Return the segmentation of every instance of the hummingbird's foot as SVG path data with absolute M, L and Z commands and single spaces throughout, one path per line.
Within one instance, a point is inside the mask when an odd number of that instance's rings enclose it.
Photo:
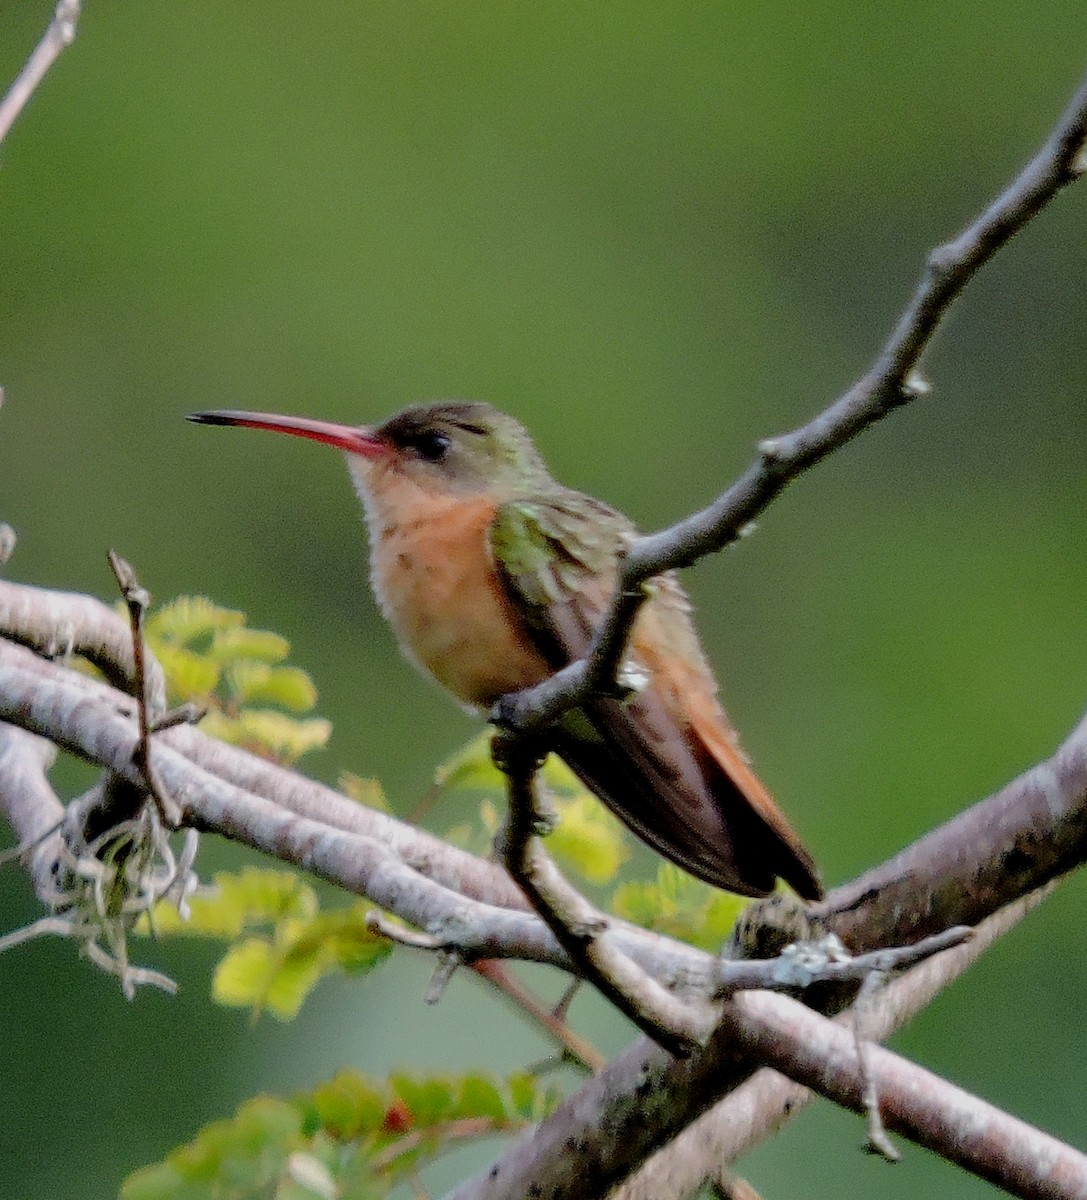
M 491 739 L 491 755 L 494 766 L 507 777 L 525 774 L 534 775 L 542 766 L 549 752 L 539 740 L 524 734 L 504 731 L 499 729 Z

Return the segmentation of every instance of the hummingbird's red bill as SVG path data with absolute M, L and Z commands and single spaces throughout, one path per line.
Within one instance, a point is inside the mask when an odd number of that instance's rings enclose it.
M 262 429 L 306 438 L 370 458 L 383 454 L 389 447 L 368 427 L 356 427 L 315 419 L 237 410 L 213 410 L 189 414 L 187 419 L 195 423 Z

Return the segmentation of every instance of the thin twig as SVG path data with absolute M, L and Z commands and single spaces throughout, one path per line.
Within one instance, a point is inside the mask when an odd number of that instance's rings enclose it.
M 706 1039 L 712 1026 L 711 1014 L 675 997 L 605 938 L 609 922 L 567 883 L 539 846 L 536 835 L 540 814 L 534 783 L 538 762 L 526 738 L 499 734 L 491 741 L 494 761 L 507 777 L 509 810 L 502 852 L 509 871 L 574 964 L 574 968 L 644 1032 L 672 1054 L 685 1055 Z
M 663 571 L 687 566 L 733 543 L 793 480 L 893 411 L 928 393 L 928 386 L 918 374 L 921 359 L 944 316 L 972 278 L 1004 244 L 1087 167 L 1087 83 L 1085 79 L 1040 151 L 986 210 L 951 241 L 931 251 L 915 294 L 870 368 L 846 393 L 802 427 L 759 443 L 759 455 L 743 475 L 706 508 L 662 531 L 633 540 L 621 565 L 619 583 L 608 614 L 598 628 L 588 655 L 535 687 L 506 697 L 496 705 L 493 718 L 506 728 L 528 732 L 541 729 L 600 690 L 601 676 L 612 680 L 644 595 L 642 584 Z
M 147 655 L 143 632 L 143 620 L 150 603 L 150 596 L 140 583 L 132 566 L 114 551 L 110 550 L 107 557 L 129 613 L 131 628 L 134 668 L 134 690 L 137 703 L 137 714 L 139 737 L 133 760 L 143 776 L 149 793 L 158 808 L 160 817 L 167 827 L 175 828 L 180 824 L 181 810 L 177 803 L 167 794 L 156 773 L 152 759 L 150 735 L 155 722 L 161 714 L 148 712 L 152 702 L 148 693 L 146 665 Z
M 855 956 L 849 954 L 835 934 L 831 934 L 820 942 L 787 946 L 778 958 L 767 960 L 727 960 L 720 963 L 716 996 L 720 998 L 744 990 L 762 990 L 785 991 L 809 987 L 814 984 L 864 983 L 873 973 L 885 974 L 910 967 L 926 958 L 967 941 L 975 933 L 970 926 L 956 926 L 909 945 L 882 949 Z
M 63 49 L 74 40 L 81 7 L 80 0 L 59 0 L 52 20 L 39 43 L 0 104 L 0 143 L 4 140 L 14 122 Z
M 472 970 L 507 997 L 557 1041 L 565 1058 L 593 1074 L 604 1069 L 608 1060 L 590 1043 L 567 1024 L 565 1006 L 580 981 L 574 980 L 557 1005 L 551 1010 L 532 993 L 505 963 L 494 960 L 484 960 L 473 964 Z
M 899 1161 L 901 1156 L 891 1141 L 884 1125 L 880 1110 L 879 1091 L 875 1072 L 872 1067 L 869 1052 L 870 1044 L 866 1039 L 866 1027 L 874 1005 L 874 999 L 885 978 L 880 971 L 872 971 L 864 981 L 854 1002 L 853 1011 L 852 1032 L 860 1081 L 860 1098 L 866 1121 L 866 1150 L 879 1155 L 891 1163 Z

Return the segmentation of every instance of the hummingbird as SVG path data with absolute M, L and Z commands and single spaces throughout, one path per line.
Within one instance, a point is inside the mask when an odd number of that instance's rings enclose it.
M 620 559 L 636 528 L 628 518 L 607 504 L 555 481 L 521 422 L 483 402 L 450 402 L 411 406 L 375 426 L 357 427 L 313 419 L 245 411 L 206 411 L 189 415 L 197 423 L 256 428 L 307 438 L 343 450 L 369 526 L 371 587 L 406 656 L 468 708 L 485 715 L 501 696 L 531 687 L 586 653 L 617 586 Z M 673 573 L 653 578 L 629 638 L 628 661 L 643 684 L 624 699 L 600 695 L 567 713 L 547 730 L 545 744 L 638 836 L 669 860 L 712 885 L 747 896 L 767 896 L 780 876 L 805 900 L 822 897 L 814 862 L 752 769 L 717 695 L 717 686 L 694 627 L 690 603 Z

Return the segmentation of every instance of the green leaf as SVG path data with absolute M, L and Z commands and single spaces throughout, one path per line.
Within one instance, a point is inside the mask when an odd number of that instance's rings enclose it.
M 323 747 L 331 734 L 332 724 L 323 718 L 296 719 L 274 710 L 262 709 L 248 709 L 235 716 L 230 716 L 218 711 L 210 711 L 201 722 L 201 729 L 210 736 L 289 763 L 294 761 L 308 750 Z
M 611 882 L 630 853 L 625 834 L 617 819 L 604 809 L 597 799 L 579 785 L 580 793 L 573 798 L 554 801 L 559 820 L 548 840 L 548 848 L 558 857 L 591 883 L 601 884 Z
M 517 1072 L 510 1076 L 508 1084 L 512 1108 L 516 1114 L 527 1120 L 539 1120 L 539 1091 L 537 1077 L 527 1072 Z
M 273 667 L 266 663 L 243 659 L 231 663 L 228 669 L 228 681 L 236 702 L 241 705 L 256 703 L 273 703 L 295 712 L 308 712 L 315 706 L 317 699 L 316 687 L 306 671 L 293 667 Z
M 263 1095 L 242 1105 L 232 1118 L 207 1125 L 191 1142 L 171 1152 L 166 1161 L 137 1170 L 122 1187 L 122 1200 L 310 1200 L 381 1200 L 412 1171 L 447 1148 L 463 1145 L 465 1131 L 460 1121 L 482 1119 L 471 1135 L 483 1137 L 518 1128 L 544 1115 L 557 1101 L 557 1091 L 543 1091 L 531 1076 L 519 1072 L 503 1083 L 479 1074 L 419 1077 L 396 1074 L 385 1082 L 345 1069 L 331 1079 L 289 1101 Z
M 349 1141 L 380 1128 L 387 1108 L 387 1094 L 375 1087 L 362 1073 L 344 1068 L 331 1080 L 318 1086 L 307 1100 L 312 1107 L 321 1126 L 333 1137 L 340 1141 Z
M 390 812 L 389 803 L 379 780 L 360 776 L 351 772 L 340 772 L 337 782 L 338 789 L 353 800 L 367 807 L 384 812 Z
M 229 1006 L 250 1008 L 259 1013 L 266 1005 L 272 982 L 279 968 L 278 957 L 270 943 L 260 938 L 250 938 L 232 946 L 216 968 L 213 983 L 213 997 L 218 1003 Z M 298 997 L 299 1006 L 304 995 L 303 991 Z
M 166 643 L 158 647 L 155 652 L 164 670 L 169 696 L 205 699 L 209 697 L 218 684 L 221 676 L 221 669 L 218 664 L 185 647 Z
M 134 1172 L 124 1183 L 120 1192 L 121 1200 L 211 1200 L 211 1191 L 205 1186 L 198 1187 L 184 1180 L 170 1163 L 164 1162 L 150 1165 Z
M 491 757 L 491 731 L 486 731 L 473 739 L 438 766 L 434 774 L 433 780 L 436 787 L 443 790 L 479 789 L 505 792 L 505 778 L 494 764 Z
M 438 1076 L 420 1078 L 400 1073 L 390 1075 L 389 1081 L 395 1094 L 403 1101 L 415 1125 L 426 1127 L 450 1118 L 454 1110 L 455 1099 L 452 1080 Z
M 655 882 L 638 880 L 622 883 L 613 893 L 611 907 L 613 913 L 628 922 L 652 929 L 660 914 L 660 903 L 659 888 Z
M 158 608 L 148 615 L 145 625 L 145 633 L 151 643 L 169 642 L 181 645 L 186 645 L 200 638 L 212 635 L 215 631 L 243 625 L 245 621 L 245 613 L 216 606 L 207 597 L 190 596 L 178 598 Z
M 656 881 L 627 882 L 616 889 L 612 899 L 612 911 L 618 916 L 649 929 L 686 940 L 702 948 L 716 951 L 749 901 L 744 898 L 719 891 L 688 875 L 669 862 L 659 865 Z
M 337 967 L 352 973 L 365 973 L 387 957 L 393 947 L 389 940 L 370 930 L 366 919 L 373 906 L 368 902 L 359 901 L 348 908 L 322 912 L 304 922 L 288 922 L 282 927 L 279 935 L 289 954 L 307 955 L 315 951 L 321 955 L 328 969 Z
M 476 1117 L 486 1117 L 500 1123 L 507 1121 L 507 1106 L 498 1088 L 490 1078 L 481 1074 L 468 1074 L 460 1080 L 453 1116 L 457 1118 Z
M 325 975 L 340 970 L 361 974 L 373 968 L 391 953 L 391 942 L 369 931 L 365 920 L 368 907 L 361 902 L 347 909 L 317 914 L 306 919 L 286 919 L 278 922 L 273 940 L 251 938 L 233 945 L 215 970 L 212 995 L 222 1005 L 251 1008 L 255 1016 L 266 1009 L 282 1020 L 294 1018 L 308 994 Z
M 214 633 L 208 652 L 209 657 L 223 663 L 239 660 L 253 660 L 267 664 L 277 663 L 286 658 L 290 651 L 290 642 L 280 635 L 270 631 L 256 630 L 238 625 L 230 628 L 219 629 Z
M 159 935 L 189 935 L 236 939 L 245 929 L 271 925 L 288 918 L 309 918 L 316 914 L 318 907 L 315 890 L 296 872 L 259 868 L 247 868 L 235 873 L 220 872 L 214 875 L 211 884 L 189 898 L 190 918 L 183 921 L 174 905 L 164 900 L 156 907 L 154 925 Z M 141 932 L 149 932 L 145 926 L 138 926 Z

